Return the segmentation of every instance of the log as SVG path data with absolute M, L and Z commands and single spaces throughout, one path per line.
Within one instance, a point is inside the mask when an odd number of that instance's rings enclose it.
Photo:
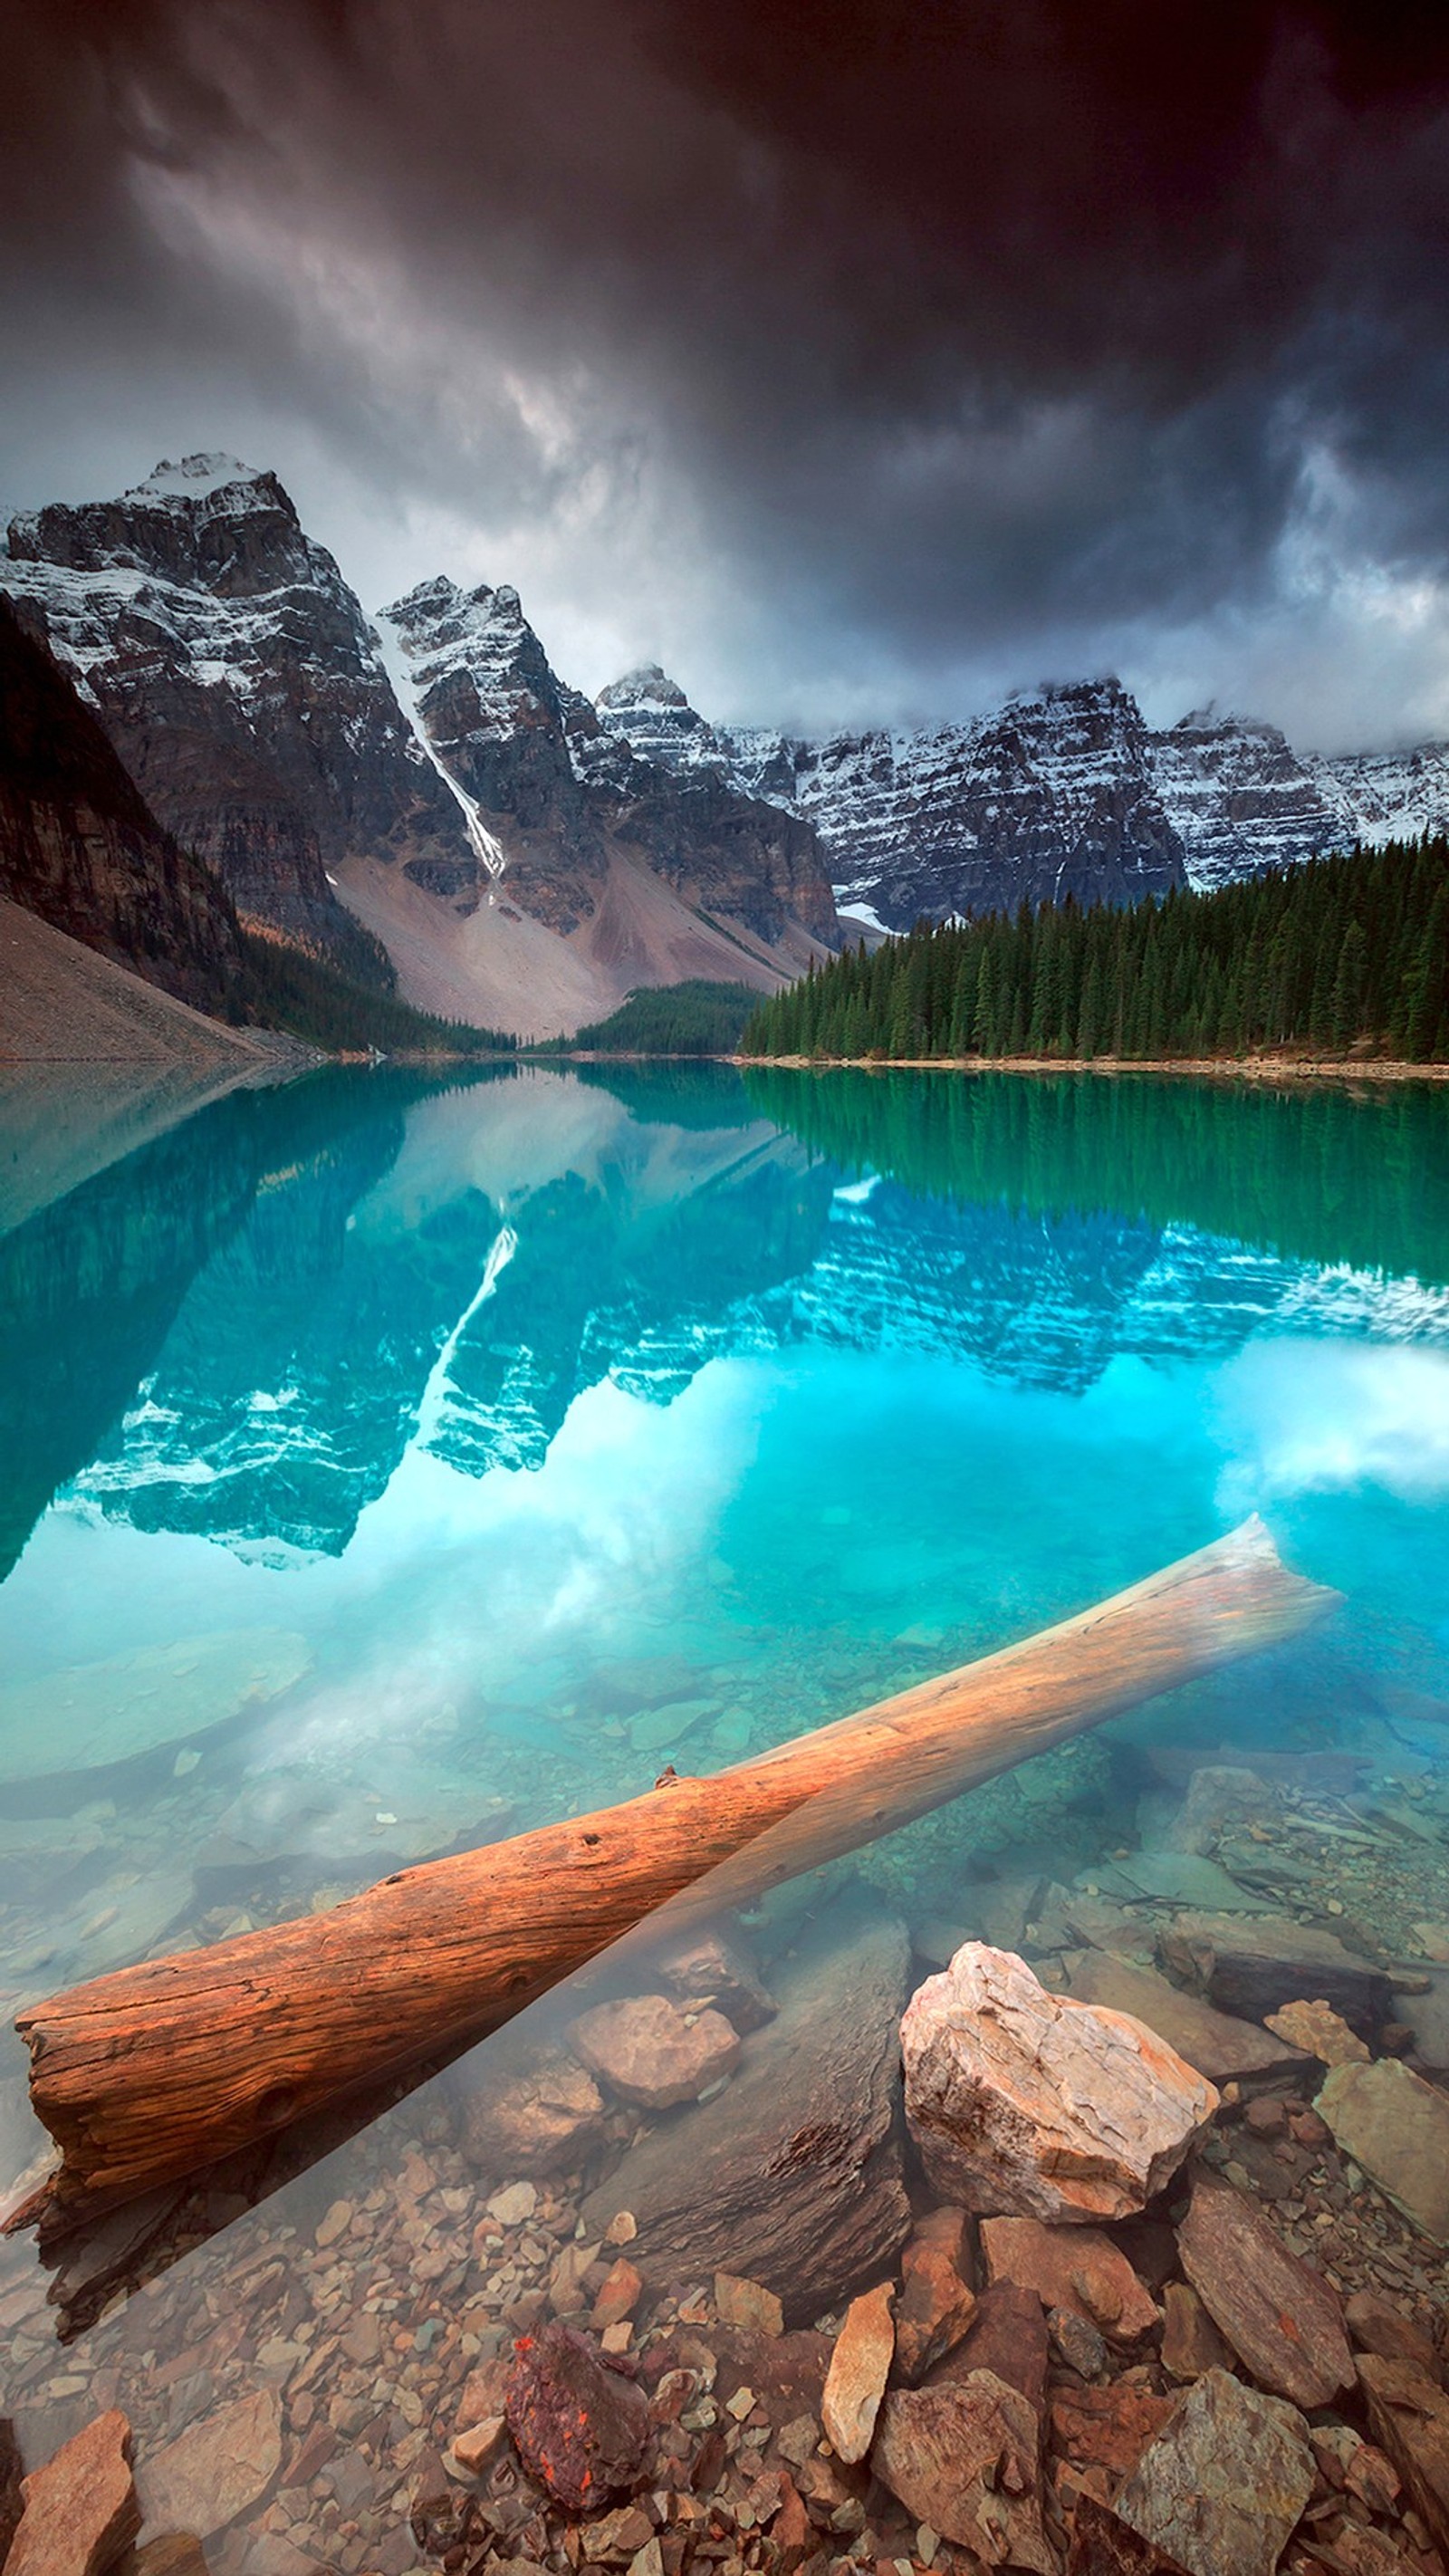
M 458 2053 L 637 1927 L 707 1915 L 874 1840 L 1005 1769 L 1208 1670 L 1295 1635 L 1340 1597 L 1287 1570 L 1257 1519 L 1102 1604 L 1029 1639 L 705 1779 L 667 1776 L 641 1797 L 467 1853 L 408 1868 L 330 1910 L 108 1975 L 29 2007 L 16 2024 L 30 2047 L 32 2105 L 63 2153 L 48 2189 L 51 2216 L 89 2216 L 188 2174 L 419 2063 Z

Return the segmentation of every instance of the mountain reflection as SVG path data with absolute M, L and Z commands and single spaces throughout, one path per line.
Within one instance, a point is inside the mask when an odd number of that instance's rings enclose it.
M 339 1554 L 415 1439 L 467 1475 L 539 1467 L 576 1396 L 607 1378 L 649 1403 L 668 1404 L 711 1359 L 807 1343 L 955 1356 L 1014 1384 L 1081 1391 L 1123 1353 L 1155 1362 L 1230 1351 L 1261 1329 L 1449 1340 L 1449 1164 L 1440 1147 L 1446 1102 L 1413 1088 L 1381 1100 L 1132 1081 L 981 1079 L 593 1068 L 442 1085 L 399 1074 L 330 1073 L 281 1091 L 233 1094 L 34 1215 L 0 1244 L 0 1287 L 9 1326 L 0 1367 L 4 1571 L 55 1490 L 140 1528 L 218 1537 L 247 1554 Z

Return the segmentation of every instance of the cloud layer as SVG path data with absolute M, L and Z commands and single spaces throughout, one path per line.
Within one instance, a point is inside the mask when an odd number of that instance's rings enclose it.
M 1303 741 L 1347 744 L 1449 729 L 1449 487 L 1441 469 L 1449 338 L 1441 245 L 1449 186 L 1449 24 L 1411 5 L 1172 12 L 1135 0 L 771 0 L 728 10 L 669 0 L 63 0 L 41 12 L 11 1 L 3 163 L 3 494 L 13 504 L 120 488 L 165 453 L 215 444 L 276 464 L 370 602 L 435 569 L 517 582 L 559 663 L 592 687 L 641 654 L 665 658 L 714 713 L 816 724 L 963 712 L 1017 681 L 1118 666 L 1162 719 L 1211 694 L 1277 716 Z

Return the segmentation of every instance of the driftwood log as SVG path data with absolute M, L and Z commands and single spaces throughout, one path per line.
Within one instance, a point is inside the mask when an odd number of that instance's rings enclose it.
M 32 2104 L 63 2153 L 47 2194 L 51 2217 L 90 2215 L 190 2173 L 388 2077 L 483 2036 L 667 1905 L 669 1925 L 745 1901 L 783 1880 L 870 1842 L 992 1776 L 1136 1704 L 1300 1631 L 1339 1597 L 1286 1570 L 1256 1518 L 1227 1537 L 1057 1627 L 708 1778 L 667 1778 L 632 1801 L 397 1873 L 333 1909 L 111 1974 L 30 2007 L 17 2023 L 30 2048 Z

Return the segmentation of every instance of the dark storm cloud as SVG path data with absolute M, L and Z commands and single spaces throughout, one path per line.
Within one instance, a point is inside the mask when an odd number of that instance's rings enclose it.
M 471 533 L 481 569 L 526 580 L 583 655 L 671 648 L 741 712 L 939 709 L 1004 680 L 1122 659 L 1147 686 L 1232 682 L 1312 728 L 1314 697 L 1390 731 L 1400 704 L 1431 710 L 1449 674 L 1449 492 L 1442 464 L 1449 376 L 1449 29 L 1440 10 L 1382 7 L 1163 9 L 1160 0 L 787 1 L 730 8 L 695 0 L 110 0 L 14 11 L 4 109 L 11 487 L 37 498 L 62 473 L 130 479 L 153 459 L 121 444 L 155 427 L 163 446 L 280 440 L 309 511 L 374 596 L 405 568 L 409 527 Z

